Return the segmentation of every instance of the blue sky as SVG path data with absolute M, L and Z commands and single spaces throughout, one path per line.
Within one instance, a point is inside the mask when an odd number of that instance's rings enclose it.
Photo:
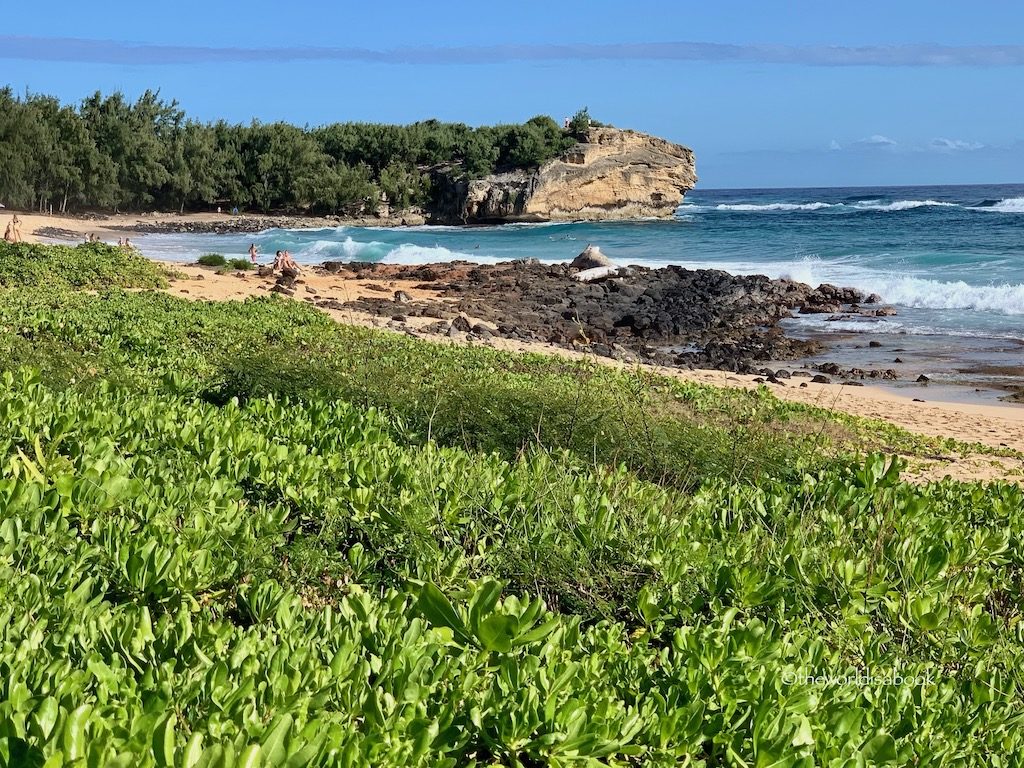
M 137 95 L 150 86 L 179 101 L 190 115 L 203 119 L 286 121 L 311 125 L 347 120 L 406 122 L 433 117 L 476 124 L 523 120 L 542 112 L 560 119 L 584 104 L 600 120 L 662 135 L 695 148 L 702 187 L 1024 182 L 1024 102 L 1019 95 L 1024 69 L 1024 3 L 994 0 L 981 4 L 908 0 L 832 2 L 593 2 L 441 3 L 248 2 L 94 3 L 58 1 L 6 7 L 0 37 L 0 82 L 77 101 L 97 89 Z

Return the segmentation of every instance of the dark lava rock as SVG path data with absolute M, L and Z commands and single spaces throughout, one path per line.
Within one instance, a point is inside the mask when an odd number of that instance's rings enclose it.
M 411 297 L 406 291 L 400 290 L 394 291 L 394 301 L 401 303 L 408 303 L 412 301 Z
M 828 384 L 832 381 L 826 376 L 818 374 L 812 377 L 811 382 L 813 383 L 817 383 Z
M 807 304 L 802 306 L 799 311 L 800 314 L 829 314 L 841 312 L 842 307 L 838 304 Z
M 930 380 L 930 379 L 927 375 L 921 374 L 916 380 L 917 383 L 927 384 Z
M 897 357 L 898 358 L 895 358 L 893 362 L 897 364 L 901 364 L 904 362 L 901 358 Z
M 883 346 L 881 342 L 874 340 L 870 341 L 868 345 L 871 348 L 879 348 Z
M 515 339 L 548 341 L 567 346 L 604 345 L 657 364 L 713 368 L 743 373 L 756 373 L 763 368 L 763 361 L 795 359 L 819 353 L 821 343 L 786 337 L 778 322 L 790 316 L 814 294 L 821 300 L 851 300 L 860 295 L 850 289 L 832 287 L 815 289 L 792 280 L 772 280 L 764 276 L 736 276 L 717 270 L 688 270 L 681 267 L 650 268 L 632 267 L 630 273 L 587 285 L 570 279 L 576 270 L 568 264 L 544 264 L 527 260 L 488 265 L 459 262 L 425 265 L 401 265 L 354 263 L 345 266 L 361 278 L 371 275 L 380 280 L 408 280 L 438 293 L 444 302 L 413 301 L 403 304 L 402 313 L 444 320 L 459 312 L 495 329 L 493 334 Z M 349 306 L 378 315 L 394 316 L 398 302 L 366 297 L 349 302 Z
M 851 386 L 862 387 L 865 385 L 861 382 L 855 381 L 843 381 L 840 385 L 847 386 Z

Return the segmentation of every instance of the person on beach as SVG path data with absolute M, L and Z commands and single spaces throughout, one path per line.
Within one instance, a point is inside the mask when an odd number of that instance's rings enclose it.
M 21 222 L 18 216 L 15 214 L 12 219 L 14 242 L 23 242 L 20 228 Z
M 258 250 L 256 244 L 252 243 L 248 251 L 252 264 L 257 264 L 257 258 Z
M 288 251 L 277 251 L 273 267 L 274 272 L 280 270 L 283 276 L 296 277 L 300 275 L 301 271 L 298 264 Z
M 15 229 L 13 221 L 10 221 L 7 226 L 4 233 L 3 238 L 6 242 L 14 243 L 17 242 L 17 237 L 15 233 Z

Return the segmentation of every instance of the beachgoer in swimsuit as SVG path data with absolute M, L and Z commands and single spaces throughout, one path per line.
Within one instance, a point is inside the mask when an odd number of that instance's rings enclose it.
M 13 243 L 17 242 L 14 227 L 13 221 L 9 222 L 4 233 L 3 239 L 8 242 Z
M 301 271 L 297 262 L 292 257 L 288 251 L 284 251 L 281 261 L 281 268 L 282 274 L 295 277 L 301 274 Z
M 252 243 L 250 246 L 248 253 L 253 264 L 257 263 L 257 258 L 258 250 L 256 244 Z

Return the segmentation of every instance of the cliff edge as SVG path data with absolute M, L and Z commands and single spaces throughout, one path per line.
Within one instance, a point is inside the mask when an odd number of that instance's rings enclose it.
M 517 171 L 492 175 L 482 179 L 456 182 L 435 212 L 435 220 L 439 223 L 533 222 L 568 220 L 605 220 L 650 217 L 666 218 L 671 216 L 687 191 L 693 188 L 697 180 L 693 152 L 688 148 L 657 137 L 630 130 L 601 127 L 589 129 L 586 138 L 558 158 L 548 161 L 533 171 Z

